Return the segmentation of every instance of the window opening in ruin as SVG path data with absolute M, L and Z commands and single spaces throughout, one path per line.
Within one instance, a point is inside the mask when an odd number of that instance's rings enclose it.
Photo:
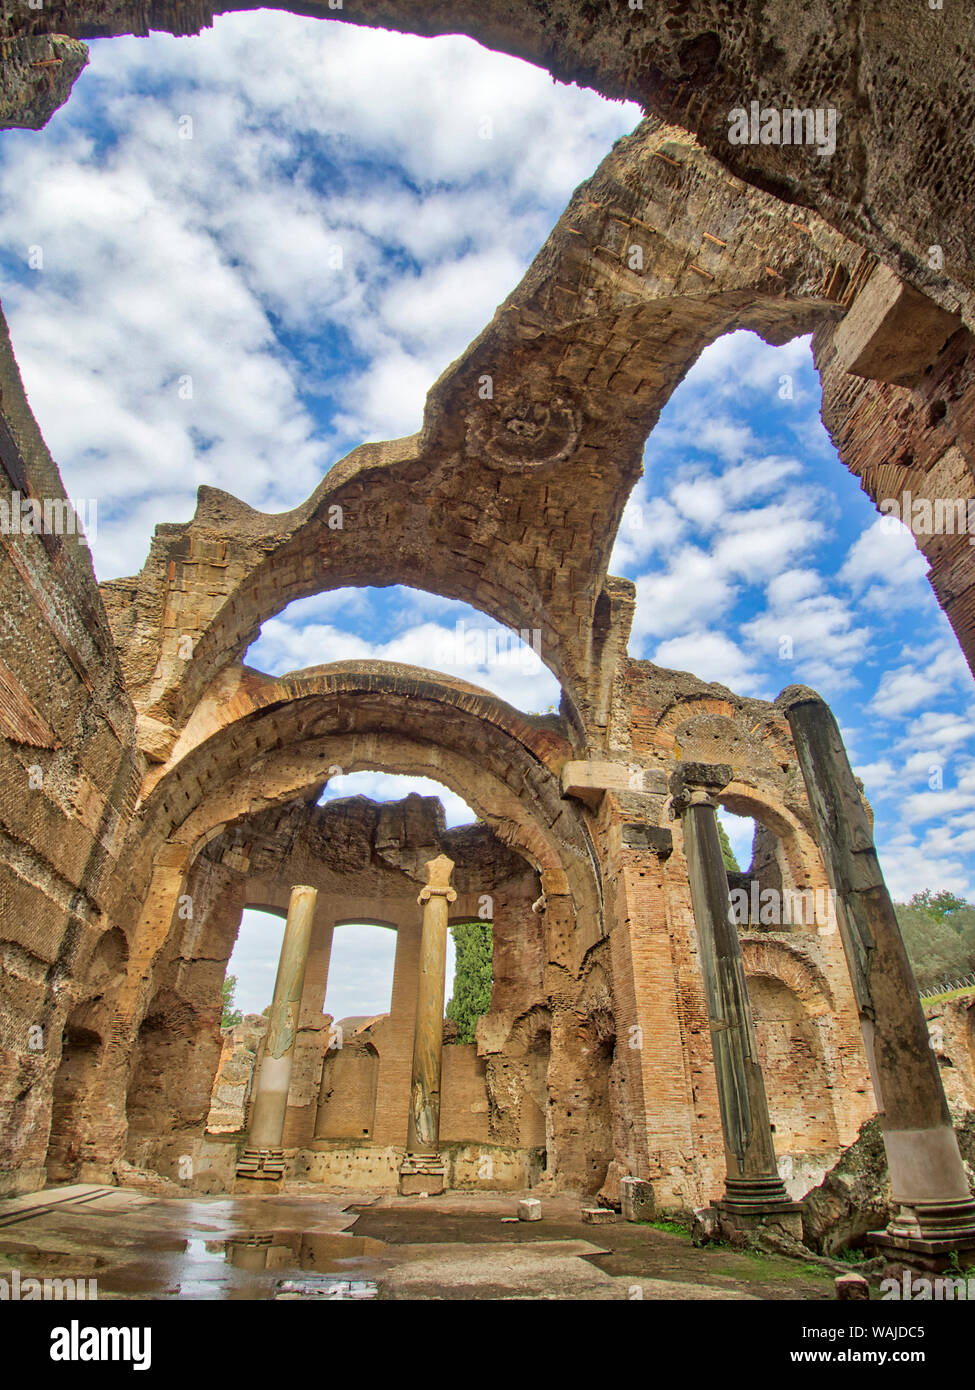
M 740 816 L 721 807 L 718 814 L 719 832 L 729 884 L 732 911 L 739 926 L 754 929 L 764 925 L 768 929 L 782 928 L 782 878 L 777 836 L 751 817 Z
M 286 914 L 249 907 L 244 910 L 235 944 L 227 965 L 227 975 L 236 977 L 233 1004 L 242 1015 L 261 1014 L 270 1007 L 284 932 Z
M 333 933 L 324 1010 L 345 1035 L 349 1036 L 371 1020 L 389 1013 L 391 1007 L 397 932 L 387 926 L 364 922 L 337 924 Z
M 449 828 L 474 823 L 478 818 L 468 804 L 454 791 L 433 779 L 379 771 L 364 771 L 345 774 L 336 766 L 319 799 L 319 804 L 356 796 L 363 796 L 377 802 L 398 801 L 411 794 L 439 798 L 444 809 L 445 827 Z
M 456 1026 L 456 1035 L 449 1031 L 447 1041 L 465 1044 L 476 1042 L 477 1020 L 491 1010 L 494 977 L 493 964 L 493 926 L 486 897 L 482 906 L 483 918 L 452 921 L 449 928 L 448 963 L 451 979 L 446 991 L 445 1018 Z
M 797 882 L 784 842 L 769 825 L 750 817 L 737 814 L 722 806 L 718 812 L 719 831 L 728 876 L 731 909 L 739 926 L 744 929 L 777 932 L 797 930 L 811 931 L 830 926 L 831 896 L 825 888 L 815 890 Z
M 548 668 L 540 628 L 509 628 L 464 602 L 401 585 L 334 589 L 293 602 L 266 623 L 243 657 L 245 664 L 272 675 L 339 661 L 381 660 L 424 668 L 461 679 L 487 690 L 525 713 L 557 713 L 560 700 L 559 681 Z
M 823 394 L 806 336 L 776 348 L 741 330 L 707 346 L 666 405 L 645 449 L 645 475 L 630 494 L 609 570 L 635 582 L 637 597 L 629 654 L 724 685 L 742 695 L 771 700 L 792 683 L 811 685 L 832 705 L 870 796 L 881 863 L 895 899 L 905 900 L 933 875 L 952 873 L 964 848 L 945 842 L 940 821 L 944 795 L 969 803 L 956 769 L 967 766 L 975 741 L 969 727 L 949 748 L 941 740 L 946 727 L 957 724 L 972 680 L 954 634 L 926 578 L 928 563 L 906 527 L 878 510 L 840 460 L 819 417 Z

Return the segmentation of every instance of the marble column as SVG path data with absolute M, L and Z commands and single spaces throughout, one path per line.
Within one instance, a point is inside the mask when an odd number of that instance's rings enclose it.
M 454 864 L 447 856 L 441 855 L 427 863 L 427 883 L 417 899 L 423 907 L 423 914 L 406 1154 L 400 1173 L 400 1190 L 404 1193 L 426 1192 L 431 1194 L 444 1190 L 446 1173 L 439 1149 L 440 1126 L 442 1050 L 448 907 L 458 896 L 449 883 Z
M 292 890 L 270 1013 L 264 1055 L 258 1076 L 248 1135 L 248 1143 L 237 1170 L 239 1177 L 281 1177 L 284 1171 L 282 1145 L 297 1030 L 298 1017 L 314 921 L 317 889 L 306 886 L 296 886 Z
M 775 702 L 788 717 L 814 820 L 816 834 L 836 903 L 836 914 L 850 971 L 884 1137 L 896 1213 L 885 1232 L 870 1236 L 875 1244 L 934 1257 L 947 1256 L 953 1251 L 975 1252 L 975 1206 L 965 1174 L 916 983 L 880 866 L 866 809 L 833 714 L 817 693 L 802 685 L 785 689 Z
M 718 832 L 716 795 L 732 778 L 732 769 L 725 765 L 686 764 L 670 779 L 674 813 L 680 815 L 708 1011 L 725 1151 L 727 1175 L 724 1200 L 717 1205 L 725 1224 L 739 1228 L 775 1220 L 799 1233 L 800 1205 L 791 1201 L 778 1174 L 764 1084 L 747 990 L 742 952 L 732 907 Z

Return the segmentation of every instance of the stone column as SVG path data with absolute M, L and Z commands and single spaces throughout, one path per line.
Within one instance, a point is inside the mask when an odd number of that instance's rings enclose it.
M 297 1031 L 297 1024 L 316 906 L 317 889 L 306 886 L 296 886 L 292 890 L 269 1019 L 264 1055 L 258 1077 L 246 1148 L 237 1169 L 237 1177 L 277 1179 L 285 1174 L 282 1143 Z
M 421 1192 L 432 1193 L 444 1191 L 446 1171 L 439 1151 L 443 1021 L 448 904 L 456 900 L 456 893 L 448 884 L 455 864 L 443 854 L 427 863 L 427 884 L 420 893 L 418 901 L 423 907 L 423 917 L 406 1156 L 400 1170 L 400 1191 L 405 1194 Z
M 791 1201 L 778 1174 L 768 1113 L 766 1093 L 747 990 L 741 946 L 733 915 L 717 825 L 715 796 L 732 778 L 732 769 L 725 765 L 685 764 L 671 778 L 674 813 L 680 816 L 709 1017 L 727 1169 L 725 1197 L 718 1207 L 724 1225 L 739 1229 L 775 1221 L 800 1235 L 800 1205 Z
M 837 917 L 850 972 L 885 1141 L 893 1201 L 900 1208 L 884 1232 L 870 1236 L 875 1243 L 937 1259 L 955 1251 L 975 1252 L 975 1203 L 969 1190 L 918 991 L 875 848 L 871 826 L 835 718 L 823 699 L 807 687 L 791 686 L 775 701 L 788 718 L 814 819 L 818 841 L 836 901 Z

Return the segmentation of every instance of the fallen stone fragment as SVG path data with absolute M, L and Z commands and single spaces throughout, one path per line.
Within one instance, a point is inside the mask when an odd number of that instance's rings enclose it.
M 837 1298 L 842 1301 L 863 1300 L 869 1300 L 869 1285 L 867 1280 L 855 1272 L 835 1278 L 834 1282 Z
M 691 1232 L 692 1243 L 696 1246 L 701 1247 L 715 1241 L 719 1238 L 720 1230 L 718 1212 L 712 1207 L 706 1207 L 694 1211 Z

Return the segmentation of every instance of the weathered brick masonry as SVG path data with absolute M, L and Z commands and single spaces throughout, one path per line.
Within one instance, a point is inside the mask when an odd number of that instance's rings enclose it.
M 972 171 L 963 140 L 943 139 L 940 93 L 948 91 L 961 129 L 973 108 L 969 29 L 959 7 L 945 7 L 941 45 L 926 42 L 924 7 L 892 0 L 884 26 L 861 26 L 867 7 L 825 4 L 816 34 L 790 3 L 733 21 L 722 4 L 662 4 L 637 21 L 626 7 L 364 3 L 348 19 L 426 32 L 461 30 L 613 95 L 639 96 L 651 113 L 577 192 L 527 274 L 473 345 L 431 389 L 420 434 L 353 450 L 294 511 L 272 517 L 205 487 L 191 522 L 160 525 L 141 573 L 97 587 L 87 551 L 65 536 L 0 537 L 0 942 L 0 1192 L 71 1177 L 107 1179 L 126 1162 L 216 1191 L 229 1184 L 245 1133 L 205 1134 L 217 1069 L 246 1119 L 247 1066 L 221 1054 L 220 987 L 245 905 L 285 912 L 293 883 L 319 889 L 283 1137 L 291 1176 L 308 1181 L 392 1183 L 405 1137 L 424 861 L 442 851 L 455 861 L 459 916 L 490 896 L 495 937 L 495 994 L 474 1046 L 446 1048 L 443 1125 L 455 1182 L 474 1182 L 487 1152 L 499 1186 L 539 1181 L 615 1198 L 623 1174 L 651 1178 L 663 1203 L 699 1203 L 720 1194 L 723 1152 L 711 1039 L 681 821 L 673 818 L 668 779 L 681 763 L 728 765 L 722 804 L 759 825 L 748 881 L 816 895 L 827 881 L 788 723 L 775 707 L 626 656 L 634 586 L 607 573 L 614 537 L 658 413 L 704 346 L 734 328 L 749 327 L 774 344 L 813 331 L 826 428 L 870 496 L 971 496 L 973 276 L 966 221 Z M 794 1195 L 813 1184 L 874 1108 L 851 986 L 834 920 L 822 915 L 797 925 L 743 924 L 741 943 L 779 1163 Z M 534 629 L 564 692 L 558 715 L 527 716 L 464 682 L 413 668 L 353 661 L 272 678 L 241 664 L 262 623 L 295 599 L 340 586 L 403 582 L 462 600 L 515 629 Z M 209 6 L 86 3 L 17 11 L 0 67 L 4 123 L 37 127 L 67 95 L 84 53 L 59 35 L 196 31 L 212 19 Z M 336 1049 L 322 1010 L 333 926 L 363 919 L 388 923 L 398 936 L 392 1007 Z M 768 146 L 728 146 L 725 112 L 752 92 L 763 100 L 840 106 L 846 139 L 831 162 Z M 64 497 L 3 338 L 0 342 L 1 496 Z M 473 806 L 480 824 L 447 833 L 430 802 L 316 804 L 334 771 L 387 770 L 438 779 Z M 925 539 L 934 587 L 970 661 L 975 653 L 975 594 L 967 536 Z M 492 401 L 477 394 L 484 373 L 494 380 Z

